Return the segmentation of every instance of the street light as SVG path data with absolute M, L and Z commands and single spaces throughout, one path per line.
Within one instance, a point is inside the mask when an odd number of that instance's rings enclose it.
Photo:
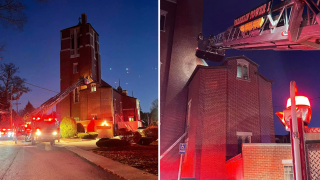
M 287 107 L 281 112 L 276 113 L 280 121 L 284 126 L 287 131 L 290 131 L 291 142 L 293 162 L 294 176 L 295 180 L 307 180 L 307 172 L 306 161 L 305 144 L 304 139 L 305 129 L 310 122 L 311 118 L 311 106 L 309 100 L 306 96 L 299 96 L 298 93 L 295 82 L 291 80 L 290 85 L 290 97 L 287 101 Z

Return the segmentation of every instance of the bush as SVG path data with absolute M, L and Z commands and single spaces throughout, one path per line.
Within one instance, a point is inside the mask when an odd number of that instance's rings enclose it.
M 85 133 L 85 129 L 83 125 L 81 123 L 77 123 L 77 132 L 80 133 Z
M 60 129 L 61 135 L 63 138 L 74 137 L 77 132 L 77 126 L 76 121 L 72 118 L 68 117 L 64 117 L 66 118 L 63 118 L 60 125 Z
M 135 132 L 129 131 L 125 128 L 122 128 L 117 131 L 117 135 L 119 135 L 121 140 L 127 141 L 129 143 L 135 143 L 139 142 L 140 138 L 141 138 L 141 134 L 139 132 Z
M 143 145 L 147 145 L 151 144 L 154 140 L 154 138 L 152 137 L 141 137 L 138 143 L 138 144 Z
M 125 134 L 128 132 L 127 128 L 121 128 L 117 130 L 116 134 L 119 136 L 127 135 Z
M 98 135 L 99 134 L 95 132 L 92 132 L 88 133 L 78 133 L 77 136 L 82 139 L 96 139 Z
M 90 137 L 89 139 L 96 139 L 97 138 L 99 134 L 96 132 L 90 132 L 88 133 Z
M 144 133 L 146 137 L 151 137 L 155 139 L 153 140 L 157 140 L 158 138 L 158 127 L 154 126 L 150 126 L 152 127 L 149 127 L 143 130 L 143 134 Z
M 100 139 L 100 140 L 96 142 L 96 145 L 99 147 L 114 147 L 127 146 L 130 144 L 126 141 L 117 139 L 103 139 L 105 140 Z
M 142 136 L 141 135 L 139 132 L 134 132 L 132 136 L 132 141 L 130 142 L 134 143 L 138 143 L 140 140 Z
M 78 133 L 77 136 L 78 137 L 82 139 L 84 139 L 85 136 L 89 136 L 89 134 L 85 133 Z

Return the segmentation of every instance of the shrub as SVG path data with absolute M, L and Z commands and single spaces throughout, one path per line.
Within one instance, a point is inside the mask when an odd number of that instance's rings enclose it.
M 151 126 L 143 130 L 143 134 L 144 133 L 146 137 L 151 137 L 155 139 L 153 140 L 157 140 L 158 138 L 158 127 L 154 126 Z
M 125 128 L 122 128 L 117 131 L 117 135 L 119 135 L 121 140 L 127 141 L 129 143 L 135 143 L 139 142 L 140 138 L 141 138 L 141 134 L 139 132 L 135 132 L 129 131 Z
M 98 135 L 99 134 L 95 132 L 92 132 L 88 133 L 78 133 L 77 136 L 82 139 L 96 139 Z
M 122 128 L 118 129 L 116 133 L 118 136 L 122 136 L 126 134 L 128 132 L 127 128 Z
M 138 143 L 138 144 L 143 145 L 148 145 L 152 143 L 154 139 L 153 137 L 141 137 Z
M 77 136 L 78 137 L 82 139 L 84 139 L 85 136 L 89 136 L 89 134 L 85 133 L 78 133 Z
M 97 138 L 99 134 L 96 132 L 90 132 L 88 133 L 90 137 L 88 138 L 91 139 L 96 139 Z
M 140 140 L 142 136 L 141 135 L 139 132 L 133 132 L 132 139 L 132 141 L 130 142 L 134 143 L 138 143 Z
M 130 144 L 126 141 L 117 139 L 107 139 L 101 140 L 100 138 L 100 140 L 96 142 L 96 145 L 99 147 L 114 147 L 127 146 Z
M 63 118 L 60 125 L 60 129 L 61 135 L 63 138 L 74 137 L 74 136 L 77 132 L 77 126 L 76 121 L 72 118 L 68 117 L 64 117 L 66 118 Z
M 77 132 L 80 133 L 85 133 L 85 129 L 83 125 L 81 123 L 77 123 Z

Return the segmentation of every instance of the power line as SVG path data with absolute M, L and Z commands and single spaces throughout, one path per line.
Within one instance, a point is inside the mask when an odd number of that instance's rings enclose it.
M 41 89 L 53 92 L 58 93 L 60 92 L 58 92 L 44 88 L 40 87 L 30 83 L 25 82 L 23 82 L 32 86 L 34 86 Z

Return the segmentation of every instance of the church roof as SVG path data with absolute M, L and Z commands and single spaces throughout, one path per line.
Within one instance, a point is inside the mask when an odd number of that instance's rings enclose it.
M 100 87 L 113 87 L 107 83 L 103 80 L 101 78 L 101 82 Z

